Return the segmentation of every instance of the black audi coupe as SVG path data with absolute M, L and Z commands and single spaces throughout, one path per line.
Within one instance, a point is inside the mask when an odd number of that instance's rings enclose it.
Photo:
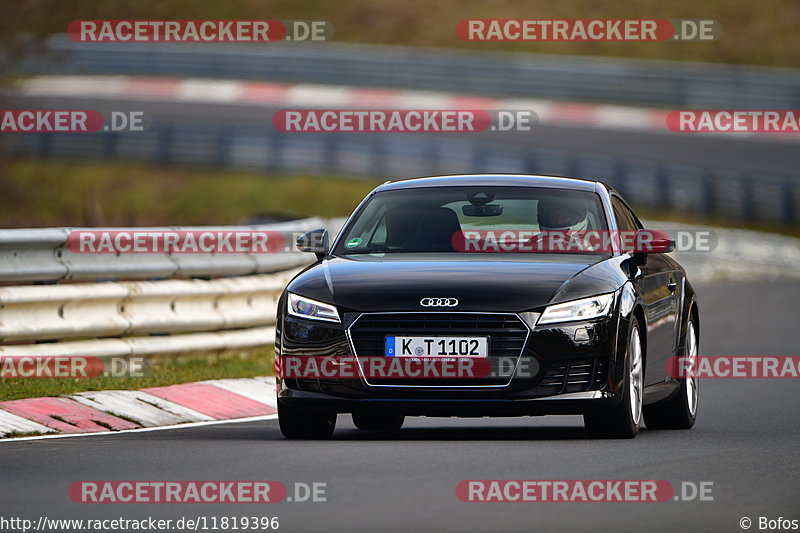
M 591 437 L 634 438 L 643 422 L 651 429 L 688 429 L 695 423 L 698 398 L 698 378 L 674 371 L 675 365 L 693 363 L 698 352 L 699 314 L 695 293 L 682 267 L 667 255 L 675 246 L 665 233 L 646 229 L 617 191 L 602 182 L 534 175 L 453 175 L 389 181 L 373 190 L 360 204 L 331 244 L 325 229 L 310 231 L 297 240 L 300 250 L 315 253 L 318 260 L 291 280 L 278 303 L 275 354 L 280 429 L 287 438 L 328 438 L 333 434 L 338 413 L 351 413 L 355 427 L 366 430 L 397 430 L 408 416 L 520 416 L 558 414 L 581 415 Z

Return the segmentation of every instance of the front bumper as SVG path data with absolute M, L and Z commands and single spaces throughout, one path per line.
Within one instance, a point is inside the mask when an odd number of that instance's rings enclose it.
M 533 416 L 555 414 L 580 414 L 610 410 L 620 402 L 619 395 L 604 391 L 592 391 L 581 393 L 567 393 L 537 398 L 466 398 L 458 399 L 441 397 L 437 398 L 384 398 L 376 397 L 348 398 L 329 394 L 284 388 L 279 391 L 278 400 L 282 405 L 346 413 L 363 410 L 378 410 L 383 413 L 413 416 L 474 417 Z
M 281 404 L 333 411 L 344 413 L 367 409 L 378 409 L 382 412 L 424 416 L 512 416 L 558 414 L 579 414 L 610 409 L 619 403 L 623 364 L 618 356 L 617 335 L 619 324 L 614 315 L 598 320 L 540 327 L 535 326 L 535 319 L 508 314 L 520 318 L 528 330 L 518 354 L 518 367 L 509 379 L 470 383 L 412 382 L 378 382 L 362 377 L 355 379 L 314 379 L 278 378 L 278 399 Z M 357 355 L 350 328 L 364 315 L 353 313 L 343 315 L 343 324 L 322 323 L 285 316 L 279 317 L 275 360 L 288 356 L 340 357 Z M 518 372 L 522 368 L 534 368 L 533 372 L 522 374 Z M 378 352 L 358 355 L 379 356 Z

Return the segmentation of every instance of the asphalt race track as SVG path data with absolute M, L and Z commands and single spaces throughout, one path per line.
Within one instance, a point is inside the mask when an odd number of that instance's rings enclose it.
M 726 532 L 741 531 L 739 520 L 746 515 L 758 531 L 758 517 L 800 519 L 800 467 L 795 459 L 800 437 L 800 383 L 794 379 L 750 380 L 703 380 L 698 423 L 692 431 L 642 431 L 635 440 L 589 440 L 579 417 L 499 419 L 410 419 L 401 431 L 384 434 L 359 433 L 344 415 L 331 442 L 302 442 L 283 440 L 275 421 L 241 423 L 152 432 L 0 443 L 0 516 L 64 518 L 170 518 L 208 516 L 280 516 L 280 531 L 534 531 L 683 531 Z M 701 355 L 795 355 L 800 283 L 794 282 L 698 286 L 701 309 Z M 328 502 L 263 505 L 130 504 L 96 505 L 72 503 L 66 491 L 72 482 L 82 480 L 278 480 L 289 486 L 296 482 L 326 482 Z M 682 482 L 713 481 L 713 501 L 650 503 L 464 503 L 455 498 L 456 483 L 465 479 L 665 479 L 678 488 Z

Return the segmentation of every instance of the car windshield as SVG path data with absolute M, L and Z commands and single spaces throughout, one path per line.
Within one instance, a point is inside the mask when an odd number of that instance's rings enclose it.
M 531 243 L 541 243 L 544 234 L 551 238 L 553 231 L 584 235 L 588 232 L 602 233 L 607 228 L 600 197 L 594 192 L 534 187 L 449 186 L 379 191 L 364 204 L 334 249 L 334 255 L 401 253 L 487 253 L 523 252 L 588 253 L 583 246 L 531 247 Z

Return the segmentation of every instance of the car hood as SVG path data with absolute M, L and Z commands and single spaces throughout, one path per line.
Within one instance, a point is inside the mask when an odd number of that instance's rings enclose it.
M 450 310 L 459 311 L 520 312 L 545 305 L 554 300 L 577 274 L 607 262 L 598 256 L 556 255 L 541 256 L 535 260 L 453 260 L 451 256 L 444 258 L 432 257 L 432 254 L 398 254 L 394 256 L 375 257 L 366 255 L 328 258 L 310 267 L 294 279 L 287 288 L 291 292 L 360 312 L 393 311 L 424 311 L 419 301 L 424 298 L 456 298 L 459 304 Z M 583 280 L 582 291 L 597 293 L 616 289 L 618 285 L 613 276 L 606 275 Z

